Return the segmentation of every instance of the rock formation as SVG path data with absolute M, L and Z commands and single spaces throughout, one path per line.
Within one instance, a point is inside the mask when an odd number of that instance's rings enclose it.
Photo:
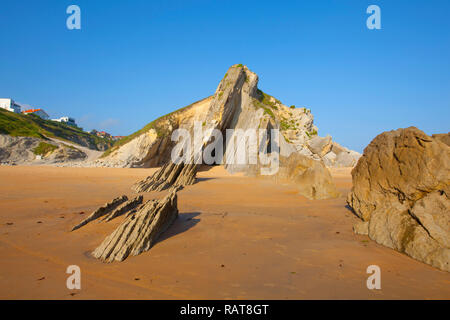
M 84 152 L 74 147 L 64 143 L 55 141 L 54 140 L 30 137 L 15 137 L 13 136 L 0 134 L 0 163 L 11 164 L 47 164 L 70 163 L 77 161 L 83 161 L 87 156 Z M 35 151 L 41 144 L 44 144 L 51 147 L 47 153 L 43 154 L 36 154 Z
M 198 165 L 194 164 L 190 164 L 186 165 L 182 164 L 175 164 L 171 162 L 168 162 L 160 169 L 152 175 L 138 182 L 133 186 L 133 190 L 139 193 L 141 192 L 160 191 L 167 189 L 171 187 L 175 187 L 178 189 L 187 185 L 192 185 L 195 181 L 196 173 L 198 169 Z
M 331 136 L 324 137 L 326 138 L 317 137 L 313 138 L 308 142 L 308 146 L 309 150 L 316 148 L 320 146 L 321 148 L 315 152 L 313 152 L 312 158 L 317 159 L 317 155 L 321 156 L 321 158 L 324 162 L 327 167 L 354 167 L 361 155 L 356 152 L 344 147 L 333 141 L 331 141 Z M 322 144 L 318 144 L 316 140 L 322 140 Z
M 276 173 L 272 175 L 261 175 L 261 167 L 258 165 L 249 167 L 248 175 L 261 178 L 268 178 L 280 183 L 293 183 L 298 188 L 299 194 L 306 197 L 311 200 L 317 200 L 335 198 L 341 195 L 337 190 L 330 173 L 322 161 L 317 161 L 298 153 L 291 153 L 288 157 L 280 156 L 279 163 L 279 167 Z
M 450 272 L 450 147 L 448 143 L 448 135 L 439 135 L 431 137 L 414 127 L 381 133 L 368 145 L 358 163 L 352 172 L 353 188 L 347 199 L 348 204 L 363 221 L 354 226 L 355 233 L 366 234 L 380 244 L 387 246 L 440 269 Z
M 251 99 L 250 94 L 257 95 L 256 88 L 257 76 L 245 67 L 232 66 L 228 71 L 224 78 L 220 83 L 208 107 L 198 120 L 201 120 L 202 126 L 202 130 L 206 135 L 203 139 L 204 143 L 197 149 L 193 150 L 192 156 L 185 163 L 175 164 L 170 161 L 153 175 L 139 182 L 134 186 L 134 190 L 139 192 L 144 191 L 159 191 L 173 186 L 180 187 L 194 183 L 197 170 L 200 163 L 196 162 L 194 158 L 196 154 L 201 153 L 204 146 L 213 140 L 212 135 L 212 130 L 217 130 L 222 132 L 231 127 L 237 127 L 233 123 L 242 112 L 243 108 L 247 108 L 254 105 L 248 104 Z M 193 137 L 194 126 L 190 123 L 182 125 L 175 125 L 171 128 L 179 128 L 186 129 Z M 246 126 L 254 127 L 251 117 L 244 120 Z
M 265 129 L 270 128 L 279 129 L 282 135 L 280 149 L 281 155 L 287 156 L 294 151 L 316 160 L 323 160 L 326 165 L 331 167 L 354 166 L 359 158 L 360 154 L 343 147 L 336 143 L 329 137 L 321 138 L 316 135 L 318 130 L 313 121 L 314 117 L 309 109 L 303 108 L 287 107 L 277 99 L 265 93 L 258 89 L 258 76 L 243 65 L 232 65 L 218 86 L 214 95 L 199 101 L 160 118 L 150 123 L 142 129 L 120 142 L 94 164 L 100 166 L 123 167 L 149 167 L 162 166 L 169 161 L 172 148 L 174 144 L 171 140 L 172 131 L 179 128 L 185 129 L 192 133 L 195 121 L 204 124 L 203 131 L 215 128 L 222 131 L 228 129 Z M 228 166 L 229 171 L 248 170 L 237 166 Z M 227 149 L 225 144 L 224 152 L 233 152 Z
M 178 216 L 176 188 L 172 188 L 165 197 L 160 200 L 150 200 L 143 204 L 143 196 L 140 195 L 130 200 L 124 195 L 116 198 L 99 208 L 77 225 L 72 228 L 73 231 L 78 229 L 90 222 L 96 220 L 107 222 L 124 215 L 123 222 L 92 252 L 93 256 L 105 262 L 122 261 L 130 255 L 137 255 L 150 249 L 157 240 L 160 235 L 171 225 Z
M 107 203 L 103 206 L 94 211 L 94 212 L 81 222 L 75 226 L 73 227 L 71 231 L 77 230 L 78 229 L 90 222 L 110 213 L 120 205 L 128 200 L 128 196 L 123 195 L 119 197 L 118 197 Z
M 212 97 L 202 101 L 197 108 L 195 104 L 185 109 L 163 118 L 153 124 L 155 130 L 159 131 L 159 137 L 153 142 L 158 145 L 171 134 L 174 129 L 185 129 L 194 137 L 195 125 L 194 120 L 202 124 L 201 130 L 205 135 L 200 151 L 204 150 L 205 146 L 216 139 L 212 134 L 212 129 L 224 133 L 229 129 L 234 129 L 233 133 L 223 141 L 223 160 L 236 155 L 238 148 L 237 144 L 230 143 L 230 141 L 238 141 L 242 138 L 241 133 L 251 129 L 267 130 L 278 129 L 281 134 L 277 147 L 281 157 L 295 159 L 305 165 L 306 162 L 297 157 L 289 158 L 291 154 L 303 155 L 313 160 L 324 161 L 331 165 L 354 165 L 359 154 L 350 151 L 333 142 L 331 137 L 322 138 L 315 136 L 317 129 L 313 124 L 313 118 L 309 110 L 305 108 L 288 108 L 275 98 L 268 95 L 257 88 L 258 76 L 243 65 L 234 65 L 228 71 L 220 83 L 215 93 Z M 174 186 L 180 186 L 191 184 L 195 181 L 196 165 L 190 165 L 167 163 L 152 176 L 138 182 L 133 189 L 138 192 L 147 191 L 158 191 Z M 259 164 L 248 161 L 244 164 L 236 162 L 231 163 L 224 161 L 225 168 L 231 172 L 251 172 Z M 336 192 L 331 187 L 322 193 L 318 190 L 303 193 L 312 198 L 330 196 L 335 196 Z M 166 148 L 162 154 L 158 152 L 158 159 L 167 159 L 173 148 Z M 119 154 L 125 145 L 101 161 L 108 161 L 114 158 L 114 154 Z M 313 166 L 317 176 L 320 172 L 326 172 L 312 162 L 307 162 Z M 320 185 L 332 183 L 331 179 L 324 178 L 328 182 Z M 147 155 L 143 159 L 156 159 Z M 146 160 L 140 160 L 138 164 L 143 164 Z M 288 164 L 294 164 L 291 159 Z M 195 154 L 199 150 L 193 150 Z M 191 157 L 190 163 L 194 163 Z
M 108 213 L 104 216 L 103 215 L 102 221 L 103 221 L 107 222 L 112 220 L 115 218 L 127 213 L 131 213 L 134 210 L 140 205 L 142 204 L 143 200 L 143 196 L 141 195 L 122 203 L 113 210 Z
M 247 90 L 247 93 L 256 90 L 256 85 L 250 85 L 257 82 L 257 76 L 250 72 L 247 68 L 234 66 L 230 68 L 224 79 L 220 83 L 213 98 L 210 103 L 206 111 L 199 120 L 202 120 L 203 125 L 202 131 L 209 133 L 209 137 L 207 136 L 203 139 L 204 143 L 198 150 L 194 150 L 188 160 L 183 163 L 175 164 L 170 161 L 166 164 L 153 175 L 139 182 L 134 186 L 134 190 L 138 192 L 155 190 L 158 191 L 171 187 L 180 187 L 194 183 L 199 164 L 194 159 L 195 155 L 202 151 L 205 144 L 212 141 L 212 130 L 216 130 L 223 131 L 231 126 L 232 121 L 240 110 L 242 106 L 243 101 L 241 92 Z M 190 124 L 186 125 L 177 125 L 172 127 L 185 129 L 193 136 L 194 127 Z
M 29 137 L 14 137 L 7 135 L 0 134 L 0 163 L 21 163 L 26 162 L 33 161 L 36 157 L 32 150 L 38 146 L 41 139 L 37 138 Z
M 44 157 L 44 160 L 48 160 L 48 162 L 53 163 L 64 163 L 74 161 L 81 161 L 87 158 L 87 155 L 82 151 L 74 147 L 73 147 L 66 145 L 60 144 L 58 148 L 50 154 L 48 156 Z
M 280 157 L 280 167 L 277 174 L 267 177 L 272 177 L 282 182 L 286 181 L 294 183 L 297 187 L 300 194 L 310 199 L 326 199 L 338 197 L 340 195 L 336 188 L 329 171 L 321 161 L 316 161 L 297 153 L 293 153 L 288 157 Z
M 332 147 L 332 139 L 329 135 L 325 137 L 320 137 L 316 136 L 309 140 L 307 144 L 308 149 L 314 154 L 318 155 L 319 157 L 323 157 L 329 153 L 331 151 Z
M 174 222 L 178 215 L 176 190 L 171 190 L 162 200 L 149 200 L 135 213 L 127 217 L 112 234 L 109 235 L 92 253 L 93 256 L 105 262 L 122 261 L 126 259 L 129 255 L 138 255 L 143 252 L 149 250 L 155 243 L 160 235 Z

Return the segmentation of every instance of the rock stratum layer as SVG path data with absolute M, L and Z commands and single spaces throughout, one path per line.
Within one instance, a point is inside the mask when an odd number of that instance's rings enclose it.
M 127 196 L 123 195 L 112 200 L 96 210 L 90 215 L 80 223 L 73 227 L 71 231 L 74 231 L 78 229 L 92 221 L 102 218 L 101 221 L 107 222 L 112 220 L 117 217 L 125 214 L 129 215 L 135 212 L 137 207 L 141 205 L 143 200 L 143 195 L 138 196 L 129 201 Z
M 353 227 L 356 233 L 367 234 L 372 239 L 381 244 L 407 254 L 413 258 L 443 270 L 450 272 L 450 156 L 449 135 L 436 135 L 431 137 L 414 127 L 381 133 L 366 148 L 363 155 L 352 172 L 353 188 L 347 199 L 348 204 L 363 221 Z
M 149 200 L 143 204 L 143 196 L 140 195 L 130 200 L 124 195 L 116 198 L 97 209 L 85 219 L 71 229 L 72 232 L 95 220 L 99 222 L 108 222 L 120 216 L 124 216 L 122 223 L 92 252 L 93 256 L 105 262 L 122 261 L 126 259 L 129 255 L 137 255 L 150 249 L 157 240 L 160 235 L 171 225 L 178 216 L 176 188 L 170 189 L 167 195 L 160 200 Z
M 174 222 L 178 215 L 176 190 L 172 190 L 162 200 L 149 200 L 133 214 L 129 215 L 119 226 L 116 230 L 105 239 L 92 253 L 93 256 L 105 262 L 122 261 L 126 259 L 129 255 L 138 255 L 143 252 L 149 250 L 155 243 L 160 235 Z
M 152 175 L 138 182 L 134 185 L 132 189 L 136 192 L 141 193 L 139 192 L 161 191 L 173 187 L 178 189 L 188 185 L 194 184 L 196 178 L 196 174 L 198 170 L 198 165 L 194 164 L 185 165 L 183 164 L 175 164 L 171 162 L 168 162 L 160 169 Z

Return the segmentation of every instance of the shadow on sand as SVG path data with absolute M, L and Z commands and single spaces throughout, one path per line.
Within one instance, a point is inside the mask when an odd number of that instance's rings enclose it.
M 171 226 L 163 233 L 155 244 L 156 246 L 156 244 L 165 240 L 171 237 L 175 236 L 188 230 L 195 226 L 200 220 L 201 219 L 196 219 L 194 218 L 201 214 L 200 212 L 192 212 L 190 213 L 180 213 L 178 217 L 175 221 L 172 226 Z
M 199 182 L 201 182 L 215 179 L 217 178 L 213 178 L 209 177 L 210 178 L 196 178 L 196 183 Z

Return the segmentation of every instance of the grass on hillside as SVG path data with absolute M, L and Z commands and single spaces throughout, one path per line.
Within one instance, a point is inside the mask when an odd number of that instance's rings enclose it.
M 6 110 L 0 109 L 0 134 L 7 134 L 13 136 L 35 137 L 45 139 L 46 137 L 57 138 L 72 142 L 78 138 L 78 139 L 82 138 L 96 145 L 100 143 L 105 143 L 111 145 L 113 141 L 96 136 L 84 131 L 80 128 L 71 126 L 58 122 L 49 120 L 45 120 L 35 115 L 31 114 L 26 115 L 14 113 Z
M 49 144 L 44 142 L 40 142 L 38 146 L 32 150 L 34 154 L 43 156 L 53 151 L 58 148 L 58 147 L 52 144 Z
M 7 134 L 13 136 L 20 136 L 41 138 L 45 138 L 43 134 L 44 132 L 32 119 L 24 115 L 14 113 L 6 110 L 0 109 L 0 134 Z
M 104 152 L 101 157 L 102 158 L 107 156 L 122 146 L 134 139 L 147 132 L 152 129 L 154 129 L 159 137 L 165 136 L 167 133 L 167 129 L 163 123 L 163 120 L 169 120 L 170 116 L 172 116 L 191 107 L 195 104 L 199 103 L 209 98 L 211 96 L 200 100 L 190 104 L 190 105 L 183 107 L 165 115 L 158 118 L 144 126 L 143 128 L 115 142 L 113 146 Z

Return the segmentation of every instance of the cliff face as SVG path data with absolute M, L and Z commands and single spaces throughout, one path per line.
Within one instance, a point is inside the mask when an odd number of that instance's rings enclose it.
M 0 134 L 0 164 L 14 165 L 23 164 L 31 165 L 32 164 L 55 164 L 80 162 L 86 159 L 87 155 L 84 151 L 88 148 L 76 147 L 55 139 L 45 139 L 30 137 L 15 137 L 8 135 L 4 135 Z
M 243 65 L 233 65 L 227 72 L 219 84 L 213 96 L 207 98 L 158 119 L 149 124 L 141 130 L 120 142 L 95 163 L 99 166 L 126 167 L 147 167 L 160 166 L 168 161 L 174 144 L 171 140 L 172 131 L 179 128 L 187 129 L 193 135 L 195 121 L 201 123 L 203 132 L 209 129 L 220 129 L 226 137 L 226 129 L 280 129 L 280 154 L 287 157 L 293 152 L 301 154 L 315 160 L 323 160 L 326 165 L 331 167 L 346 166 L 354 166 L 360 156 L 359 153 L 349 150 L 332 141 L 331 137 L 320 138 L 317 134 L 317 128 L 310 110 L 305 108 L 290 108 L 284 105 L 280 101 L 258 89 L 258 76 Z M 233 165 L 226 168 L 231 171 L 239 171 L 246 170 L 245 166 Z M 236 152 L 225 143 L 224 148 L 225 154 Z

